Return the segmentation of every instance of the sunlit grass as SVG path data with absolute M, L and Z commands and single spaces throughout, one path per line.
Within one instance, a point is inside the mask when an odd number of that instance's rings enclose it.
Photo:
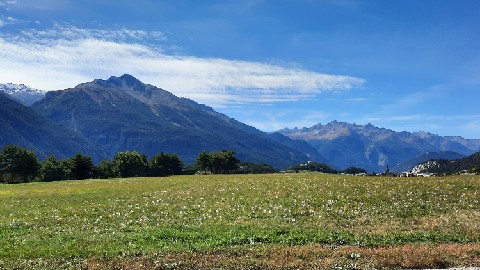
M 0 185 L 0 267 L 27 263 L 26 269 L 45 259 L 60 262 L 82 262 L 94 258 L 108 261 L 117 258 L 147 257 L 182 252 L 200 252 L 267 245 L 296 246 L 327 245 L 333 247 L 347 246 L 372 248 L 405 245 L 480 244 L 480 176 L 460 176 L 429 178 L 404 178 L 356 177 L 312 173 L 308 174 L 180 176 L 164 178 L 142 178 L 35 183 L 16 185 Z

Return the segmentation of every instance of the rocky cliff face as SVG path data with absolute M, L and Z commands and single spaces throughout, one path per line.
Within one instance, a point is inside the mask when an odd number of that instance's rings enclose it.
M 426 172 L 431 173 L 435 173 L 440 175 L 445 174 L 455 174 L 463 172 L 472 173 L 476 173 L 480 172 L 480 151 L 469 156 L 463 158 L 452 160 L 441 159 L 429 160 L 419 164 L 412 169 L 412 172 L 419 173 L 424 173 Z

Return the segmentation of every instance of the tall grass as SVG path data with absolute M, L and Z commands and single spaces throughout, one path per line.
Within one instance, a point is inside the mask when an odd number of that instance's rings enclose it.
M 356 177 L 311 173 L 306 174 L 178 176 L 165 178 L 142 178 L 72 181 L 10 185 L 0 185 L 0 267 L 50 260 L 67 262 L 95 258 L 109 259 L 212 250 L 225 250 L 262 245 L 313 245 L 377 247 L 423 244 L 480 243 L 480 176 L 459 176 L 432 178 L 406 178 Z

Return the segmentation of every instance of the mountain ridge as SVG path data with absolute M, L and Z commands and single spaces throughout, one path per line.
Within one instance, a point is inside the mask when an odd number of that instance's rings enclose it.
M 119 151 L 136 150 L 145 153 L 149 156 L 161 152 L 176 153 L 187 163 L 193 163 L 197 155 L 202 151 L 219 151 L 225 149 L 235 150 L 240 160 L 268 163 L 280 168 L 285 168 L 294 163 L 307 161 L 308 157 L 304 154 L 272 139 L 270 135 L 219 113 L 208 107 L 187 99 L 177 97 L 165 90 L 141 82 L 130 75 L 126 74 L 119 77 L 113 76 L 106 80 L 97 79 L 91 82 L 80 84 L 73 88 L 50 92 L 41 100 L 32 106 L 37 112 L 53 121 L 77 132 L 97 145 L 101 145 L 110 157 Z

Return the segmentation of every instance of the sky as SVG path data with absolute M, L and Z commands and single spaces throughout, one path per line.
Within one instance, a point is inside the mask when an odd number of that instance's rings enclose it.
M 371 124 L 397 131 L 425 131 L 441 135 L 480 139 L 480 0 L 409 0 L 395 1 L 373 0 L 139 0 L 0 0 L 0 83 L 24 84 L 41 90 L 61 90 L 89 81 L 130 74 L 144 82 L 207 105 L 222 113 L 264 131 L 274 131 L 285 128 L 309 127 L 319 123 L 325 124 L 334 120 L 359 124 Z

